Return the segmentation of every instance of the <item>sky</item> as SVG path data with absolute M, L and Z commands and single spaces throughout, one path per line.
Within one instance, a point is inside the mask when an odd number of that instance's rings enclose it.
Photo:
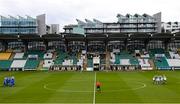
M 140 14 L 146 13 L 150 15 L 160 12 L 162 13 L 162 22 L 166 22 L 173 21 L 171 22 L 180 21 L 180 0 L 0 0 L 0 15 L 6 16 L 10 15 L 12 16 L 16 16 L 18 15 L 23 16 L 28 15 L 34 17 L 41 14 L 46 14 L 46 23 L 49 24 L 60 24 L 60 31 L 61 29 L 61 32 L 64 25 L 73 24 L 77 24 L 76 19 L 79 19 L 84 21 L 85 18 L 91 20 L 95 18 L 103 22 L 117 22 L 117 18 L 116 17 L 118 13 L 124 15 L 128 13 L 133 14 L 137 13 Z

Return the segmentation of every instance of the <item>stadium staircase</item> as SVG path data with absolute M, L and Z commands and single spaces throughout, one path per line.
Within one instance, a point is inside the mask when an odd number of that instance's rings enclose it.
M 87 70 L 87 63 L 88 57 L 87 59 L 87 54 L 85 54 L 85 59 L 83 61 L 83 70 Z
M 39 63 L 39 67 L 38 65 L 37 70 L 42 70 L 43 69 L 44 71 L 43 66 L 43 61 L 42 59 Z M 46 70 L 47 70 L 47 69 L 46 68 Z
M 57 54 L 57 52 L 54 52 L 52 59 L 54 59 L 55 61 Z
M 13 60 L 15 55 L 15 53 L 11 53 L 11 55 L 9 59 L 9 60 Z
M 110 52 L 106 51 L 106 69 L 107 71 L 109 67 L 110 69 L 110 59 L 111 55 L 110 57 Z
M 149 59 L 150 66 L 154 69 L 155 69 L 155 65 L 152 59 Z

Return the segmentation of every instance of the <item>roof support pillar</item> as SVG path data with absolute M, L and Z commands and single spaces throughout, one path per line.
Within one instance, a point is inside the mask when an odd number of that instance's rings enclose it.
M 165 51 L 168 51 L 168 45 L 170 41 L 169 40 L 165 40 L 164 43 L 165 47 Z
M 46 50 L 49 50 L 48 43 L 47 39 L 46 41 L 45 39 L 44 42 Z
M 4 40 L 2 43 L 3 46 L 4 44 L 4 50 L 5 52 L 8 48 L 8 42 Z
M 127 38 L 126 40 L 124 40 L 125 49 L 127 52 L 128 48 L 127 45 L 128 41 Z
M 28 41 L 24 40 L 23 41 L 24 46 L 25 44 L 25 49 L 24 50 L 25 52 L 28 51 Z
M 147 50 L 149 50 L 148 47 L 149 40 L 145 40 L 144 42 L 145 48 L 145 50 L 149 51 Z
M 68 46 L 68 40 L 65 40 L 65 51 L 69 51 Z

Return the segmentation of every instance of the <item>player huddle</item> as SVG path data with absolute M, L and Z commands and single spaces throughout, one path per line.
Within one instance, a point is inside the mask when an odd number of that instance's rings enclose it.
M 5 77 L 4 80 L 3 86 L 4 86 L 7 87 L 5 86 L 12 87 L 15 85 L 15 80 L 14 76 L 10 77 Z
M 153 84 L 159 84 L 157 85 L 165 84 L 167 80 L 166 76 L 164 75 L 155 75 L 153 78 Z

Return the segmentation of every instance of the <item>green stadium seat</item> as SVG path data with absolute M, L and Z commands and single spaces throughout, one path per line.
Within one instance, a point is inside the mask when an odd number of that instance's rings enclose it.
M 38 57 L 41 61 L 42 60 L 44 56 L 44 52 L 42 51 L 28 51 L 24 54 L 24 58 L 27 59 L 28 55 L 38 55 Z
M 9 70 L 10 66 L 11 68 L 12 61 L 10 60 L 0 60 L 0 70 Z
M 63 63 L 65 59 L 72 59 L 73 60 L 73 64 L 76 65 L 77 65 L 78 59 L 77 57 L 73 52 L 72 55 L 70 55 L 67 53 L 61 51 L 57 51 L 57 57 L 55 61 L 55 64 L 59 64 L 62 65 L 62 63 Z
M 115 63 L 113 64 L 120 64 L 120 59 L 129 59 L 130 60 L 130 64 L 133 65 L 139 65 L 138 59 L 134 57 L 126 51 L 123 51 L 115 55 Z
M 87 67 L 93 67 L 93 59 L 88 59 L 87 62 L 88 60 L 87 64 Z
M 39 60 L 27 60 L 27 61 L 24 68 L 25 70 L 28 69 L 36 69 L 38 66 L 40 62 Z
M 156 67 L 159 69 L 170 69 L 170 67 L 165 57 L 162 57 L 154 60 L 156 61 L 154 62 Z

